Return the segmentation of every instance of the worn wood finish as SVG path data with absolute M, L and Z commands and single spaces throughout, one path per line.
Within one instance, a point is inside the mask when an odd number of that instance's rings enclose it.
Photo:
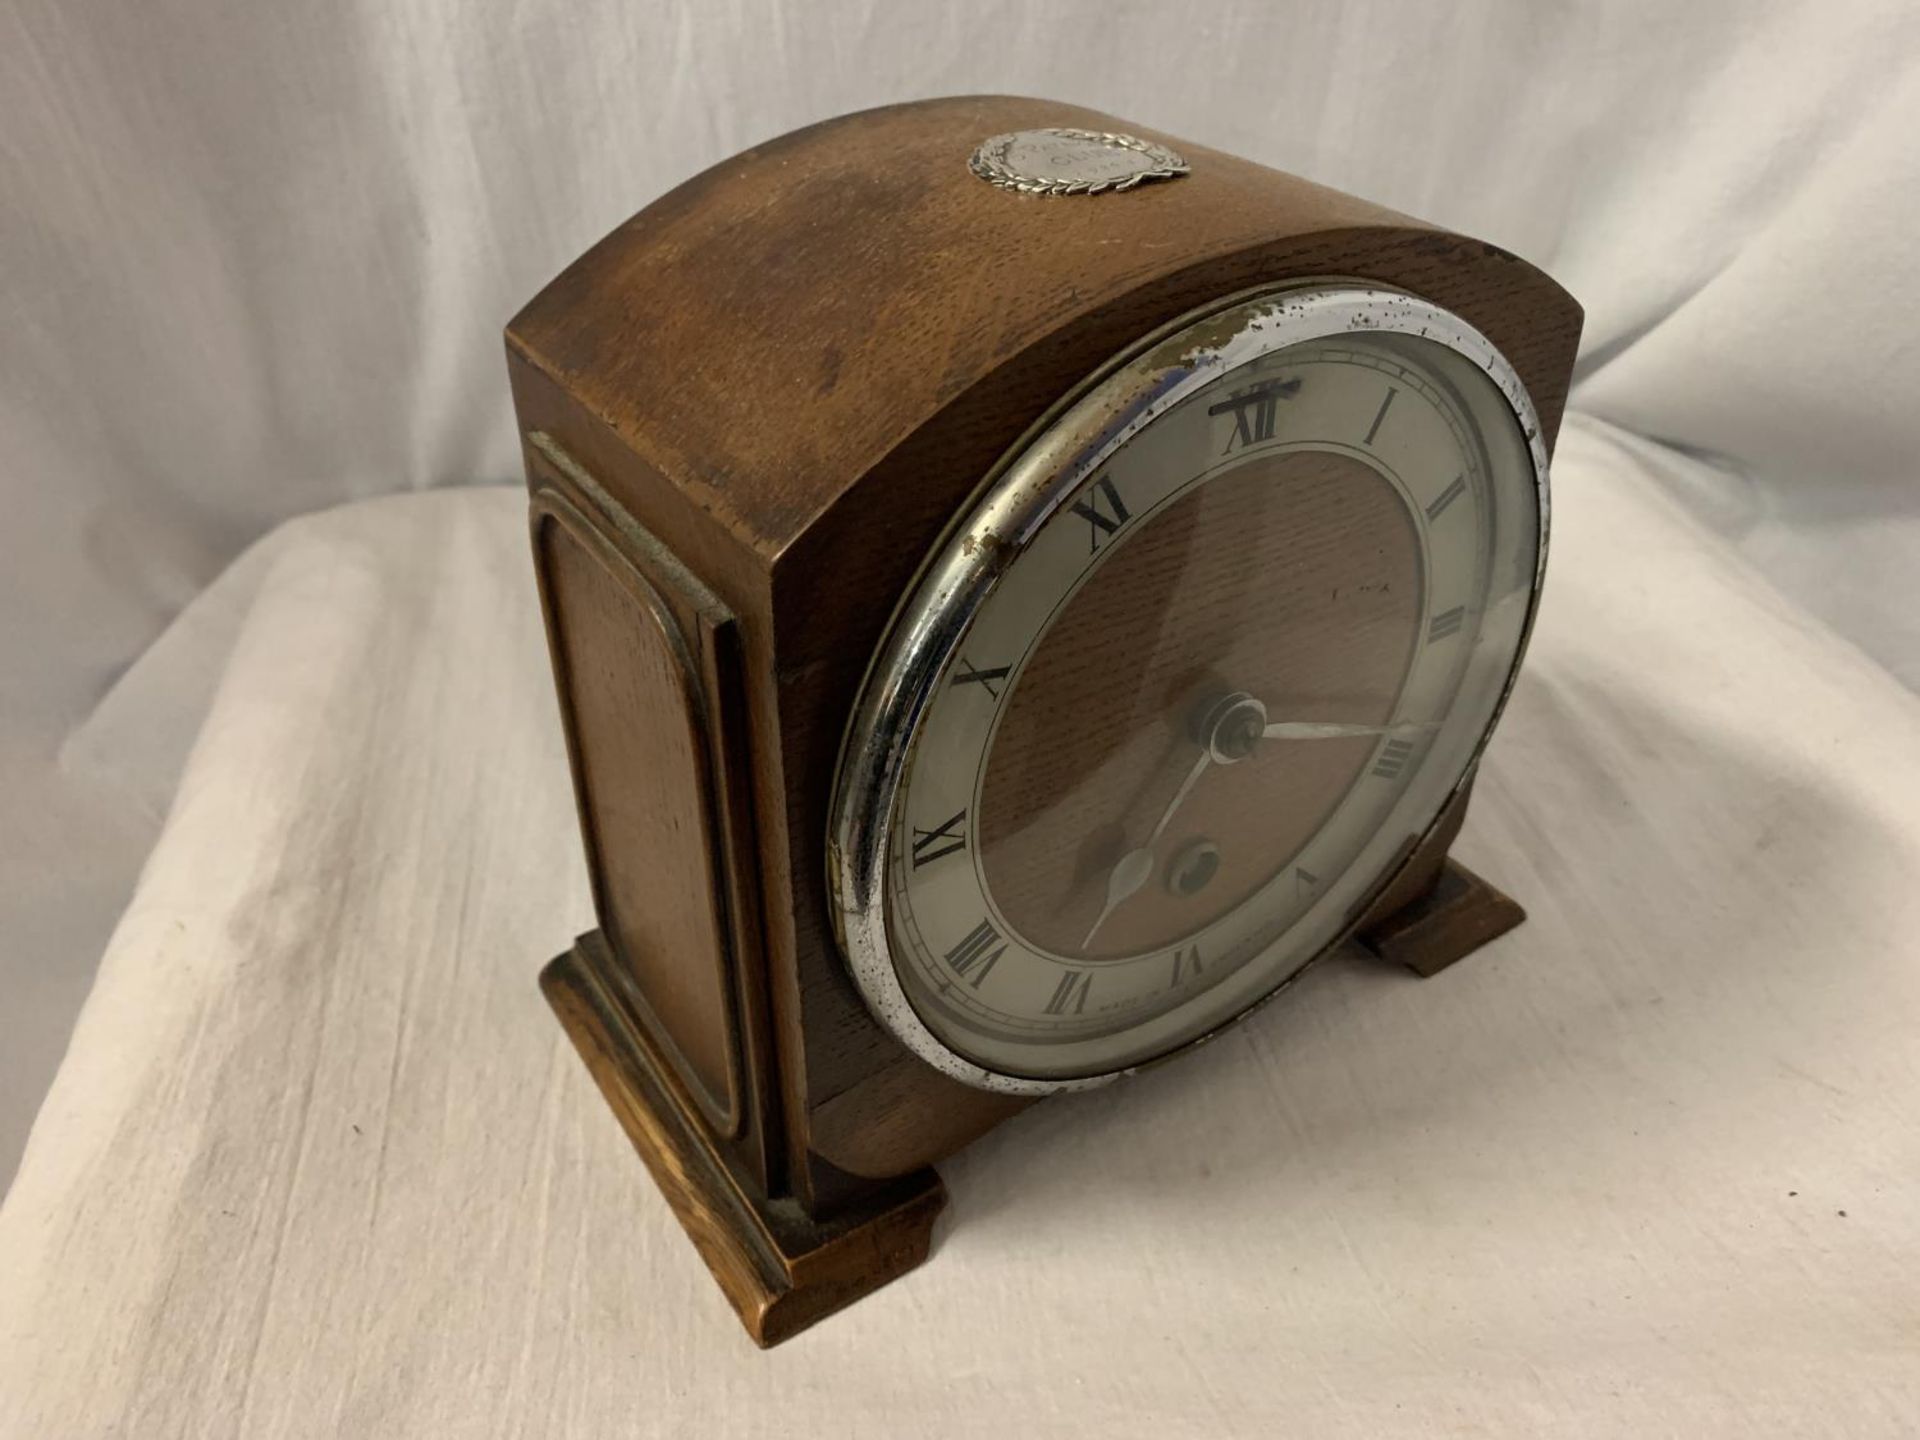
M 743 1115 L 732 1139 L 703 1114 L 716 1157 L 734 1178 L 822 1218 L 866 1205 L 875 1182 L 919 1170 L 1022 1107 L 947 1080 L 904 1050 L 868 1016 L 836 953 L 825 895 L 831 775 L 854 695 L 891 612 L 941 529 L 997 460 L 1059 399 L 1155 329 L 1247 288 L 1309 278 L 1347 278 L 1409 289 L 1463 316 L 1499 345 L 1529 388 L 1549 445 L 1559 422 L 1579 329 L 1579 307 L 1544 275 L 1511 255 L 1306 182 L 1094 112 L 1039 100 L 976 96 L 853 115 L 771 141 L 709 170 L 643 210 L 558 277 L 508 327 L 509 367 L 532 483 L 598 497 L 575 507 L 642 564 L 654 551 L 685 571 L 727 616 L 736 668 L 700 674 L 698 704 L 711 754 L 728 756 L 705 818 L 649 790 L 679 833 L 718 833 L 715 878 L 651 892 L 653 935 L 703 934 L 693 912 L 716 917 L 713 946 L 732 958 L 725 1004 L 684 1004 L 668 1038 L 712 1079 L 720 1025 L 736 1024 Z M 1189 178 L 1098 197 L 1027 197 L 992 188 L 967 173 L 967 153 L 989 133 L 1047 125 L 1130 131 L 1173 144 L 1193 163 Z M 577 777 L 601 768 L 643 790 L 653 732 L 637 706 L 621 760 L 568 716 Z M 601 931 L 633 923 L 614 865 L 594 860 Z M 1443 841 L 1410 858 L 1401 901 L 1438 873 Z M 550 626 L 569 626 L 543 558 Z M 647 962 L 658 983 L 684 961 L 676 952 Z M 554 633 L 557 666 L 571 641 Z
M 728 712 L 739 708 L 741 658 L 734 613 L 600 489 L 548 435 L 529 435 L 533 547 L 592 886 L 616 985 L 635 1024 L 646 1029 L 683 1097 L 702 1111 L 720 1147 L 763 1189 L 778 1177 L 781 1155 L 769 1144 L 772 1085 L 763 973 L 742 958 L 757 953 L 757 928 L 745 789 L 746 751 Z
M 1405 966 L 1423 977 L 1431 977 L 1523 922 L 1525 909 L 1456 860 L 1447 859 L 1430 887 L 1419 898 L 1361 931 L 1359 940 L 1384 960 Z
M 670 1063 L 632 1022 L 619 994 L 618 963 L 596 933 L 550 964 L 541 975 L 542 988 L 653 1178 L 754 1341 L 764 1347 L 778 1343 L 918 1265 L 927 1255 L 933 1222 L 946 1203 L 944 1186 L 927 1168 L 873 1187 L 826 1223 L 818 1223 L 791 1200 L 772 1199 L 748 1185 L 714 1153 L 703 1119 L 680 1099 Z

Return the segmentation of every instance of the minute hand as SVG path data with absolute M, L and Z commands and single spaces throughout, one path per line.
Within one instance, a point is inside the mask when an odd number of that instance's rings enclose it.
M 1357 736 L 1407 735 L 1429 733 L 1439 727 L 1434 723 L 1374 725 L 1287 721 L 1269 722 L 1263 730 L 1263 738 L 1307 740 L 1341 738 Z

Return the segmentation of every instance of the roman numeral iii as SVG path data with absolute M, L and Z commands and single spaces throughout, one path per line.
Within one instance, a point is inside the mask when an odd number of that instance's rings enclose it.
M 1465 606 L 1456 606 L 1448 610 L 1435 614 L 1430 621 L 1428 636 L 1429 643 L 1449 637 L 1461 629 L 1466 616 Z
M 1371 772 L 1373 776 L 1390 780 L 1397 778 L 1404 769 L 1414 750 L 1414 742 L 1402 739 L 1394 739 L 1386 742 L 1377 756 Z

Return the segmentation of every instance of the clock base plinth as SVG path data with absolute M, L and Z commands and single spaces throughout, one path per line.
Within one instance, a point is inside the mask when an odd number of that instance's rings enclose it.
M 875 1185 L 872 1192 L 824 1222 L 814 1220 L 791 1198 L 768 1198 L 736 1174 L 709 1142 L 704 1123 L 683 1104 L 645 1037 L 628 1019 L 597 969 L 606 943 L 595 933 L 549 964 L 541 974 L 541 987 L 654 1180 L 755 1343 L 769 1348 L 919 1265 L 927 1257 L 933 1222 L 946 1203 L 944 1185 L 931 1168 Z
M 1431 977 L 1524 921 L 1524 908 L 1456 860 L 1447 859 L 1429 890 L 1360 934 L 1360 943 L 1384 960 L 1406 966 L 1422 978 Z

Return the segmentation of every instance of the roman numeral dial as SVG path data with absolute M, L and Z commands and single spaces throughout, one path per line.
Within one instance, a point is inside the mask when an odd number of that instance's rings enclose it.
M 1163 387 L 1128 391 L 1103 408 L 1092 389 L 1066 413 L 1090 416 L 1082 440 L 1008 458 L 1001 475 L 1032 488 L 1029 512 L 987 483 L 999 506 L 959 520 L 923 574 L 969 602 L 957 615 L 910 616 L 939 663 L 894 678 L 918 725 L 899 751 L 854 752 L 853 762 L 903 768 L 886 838 L 888 957 L 916 1021 L 967 1061 L 1013 1077 L 1081 1077 L 1133 1066 L 1228 1022 L 1333 943 L 1439 812 L 1477 749 L 1529 607 L 1505 585 L 1534 573 L 1533 477 L 1485 439 L 1525 435 L 1479 361 L 1430 361 L 1419 331 L 1376 334 L 1350 325 L 1233 366 L 1206 363 L 1208 340 L 1152 343 L 1169 368 Z M 1383 325 L 1424 303 L 1399 296 Z

